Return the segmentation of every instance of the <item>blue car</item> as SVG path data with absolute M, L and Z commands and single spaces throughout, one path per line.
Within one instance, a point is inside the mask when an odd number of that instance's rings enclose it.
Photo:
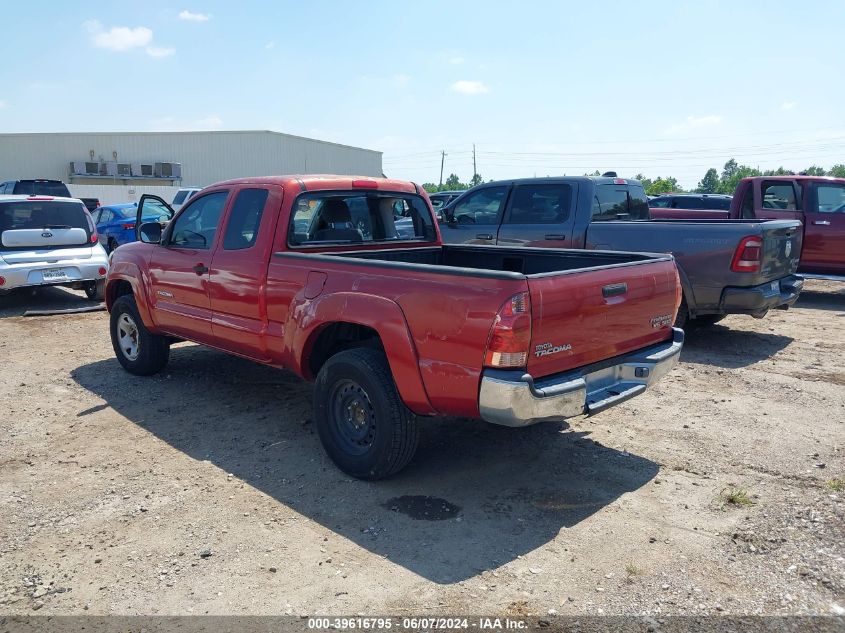
M 136 226 L 137 203 L 125 203 L 99 207 L 92 212 L 100 242 L 109 254 L 120 245 L 136 241 L 135 224 Z M 169 218 L 156 216 L 143 218 L 143 222 L 155 222 L 159 221 L 166 222 Z

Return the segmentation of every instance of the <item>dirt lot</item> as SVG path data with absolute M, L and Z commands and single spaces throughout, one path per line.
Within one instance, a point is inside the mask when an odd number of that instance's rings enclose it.
M 689 336 L 681 366 L 651 392 L 594 417 L 512 431 L 458 418 L 427 422 L 420 450 L 410 467 L 393 480 L 375 483 L 355 481 L 337 471 L 322 452 L 311 418 L 311 387 L 289 375 L 190 344 L 176 345 L 166 372 L 154 378 L 135 378 L 118 367 L 109 343 L 106 312 L 33 318 L 20 316 L 29 307 L 85 305 L 82 295 L 58 289 L 0 299 L 0 509 L 0 613 L 176 614 L 545 613 L 836 613 L 845 607 L 845 361 L 845 290 L 841 284 L 810 283 L 797 308 L 758 320 L 737 316 Z

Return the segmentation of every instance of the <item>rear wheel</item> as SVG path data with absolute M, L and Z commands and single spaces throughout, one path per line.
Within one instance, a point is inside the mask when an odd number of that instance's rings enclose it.
M 151 375 L 157 373 L 167 364 L 169 357 L 169 342 L 166 337 L 152 334 L 147 329 L 139 315 L 134 295 L 123 295 L 116 300 L 111 309 L 110 322 L 110 330 L 113 347 L 118 361 L 129 372 L 138 375 Z
M 381 479 L 396 473 L 406 466 L 414 455 L 418 442 L 417 418 L 402 402 L 394 383 L 386 358 L 380 350 L 357 348 L 338 353 L 327 360 L 318 374 L 314 394 L 314 405 L 316 426 L 326 452 L 341 470 L 357 478 L 371 480 Z
M 103 301 L 105 297 L 105 280 L 101 279 L 93 282 L 85 282 L 84 289 L 86 295 L 89 300 Z

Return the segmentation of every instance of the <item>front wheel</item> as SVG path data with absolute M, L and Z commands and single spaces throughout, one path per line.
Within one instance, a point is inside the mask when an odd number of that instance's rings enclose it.
M 317 377 L 314 394 L 314 405 L 316 425 L 322 443 L 329 456 L 341 470 L 354 477 L 369 480 L 377 480 L 397 473 L 409 463 L 417 448 L 418 436 L 416 417 L 403 403 L 398 393 L 385 356 L 379 349 L 357 348 L 341 352 L 333 356 L 323 365 Z
M 140 317 L 134 297 L 130 295 L 123 295 L 116 300 L 112 306 L 110 318 L 110 331 L 114 351 L 119 362 L 128 372 L 138 375 L 152 375 L 164 368 L 168 361 L 170 348 L 167 337 L 151 334 Z

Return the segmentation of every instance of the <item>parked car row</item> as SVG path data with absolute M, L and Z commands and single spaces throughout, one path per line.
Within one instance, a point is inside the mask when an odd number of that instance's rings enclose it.
M 614 177 L 564 177 L 527 179 L 486 183 L 467 191 L 442 208 L 441 232 L 445 243 L 672 253 L 675 257 L 684 294 L 674 325 L 684 328 L 691 322 L 700 325 L 713 324 L 728 314 L 746 314 L 762 318 L 770 309 L 790 307 L 797 299 L 804 282 L 796 273 L 802 244 L 801 223 L 795 219 L 764 221 L 753 219 L 731 222 L 703 219 L 673 221 L 653 219 L 642 185 L 637 181 Z

